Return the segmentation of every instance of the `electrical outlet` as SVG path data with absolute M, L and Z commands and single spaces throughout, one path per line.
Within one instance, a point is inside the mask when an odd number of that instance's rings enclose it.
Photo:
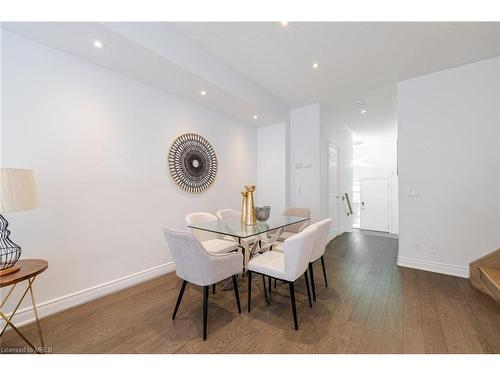
M 416 252 L 420 252 L 421 250 L 421 243 L 419 242 L 414 242 L 413 247 L 414 251 Z
M 430 248 L 430 250 L 431 254 L 439 254 L 439 247 L 437 243 L 431 243 Z

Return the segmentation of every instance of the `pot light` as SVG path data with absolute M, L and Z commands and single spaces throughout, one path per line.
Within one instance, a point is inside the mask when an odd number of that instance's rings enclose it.
M 287 21 L 282 21 L 280 22 L 282 27 L 286 27 L 287 26 L 289 22 Z
M 354 105 L 354 107 L 359 113 L 364 114 L 367 112 L 366 105 L 362 100 L 356 100 L 353 105 Z
M 316 62 L 312 64 L 313 69 L 317 69 L 319 66 L 320 65 Z
M 207 92 L 203 90 L 201 90 L 200 93 L 201 96 L 206 96 L 207 94 Z
M 254 115 L 253 117 L 254 119 L 258 119 L 258 115 Z
M 92 46 L 98 49 L 102 49 L 106 47 L 105 43 L 102 41 L 98 39 L 91 39 L 90 42 Z

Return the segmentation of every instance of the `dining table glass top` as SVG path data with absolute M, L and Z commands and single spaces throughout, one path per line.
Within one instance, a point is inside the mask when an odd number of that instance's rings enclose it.
M 254 225 L 246 225 L 239 220 L 229 221 L 224 221 L 220 220 L 211 222 L 187 225 L 189 228 L 206 231 L 239 238 L 245 238 L 257 235 L 282 228 L 294 224 L 307 221 L 309 218 L 290 216 L 274 215 L 272 215 L 265 221 L 258 221 L 258 219 Z

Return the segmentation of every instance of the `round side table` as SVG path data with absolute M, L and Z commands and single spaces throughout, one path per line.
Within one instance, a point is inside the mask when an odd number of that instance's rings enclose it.
M 6 323 L 0 333 L 0 338 L 5 332 L 8 325 L 36 352 L 41 353 L 45 346 L 37 310 L 32 286 L 37 276 L 48 268 L 48 263 L 46 260 L 38 259 L 22 259 L 17 262 L 15 266 L 19 266 L 19 270 L 15 272 L 0 276 L 0 288 L 11 286 L 3 300 L 0 300 L 0 321 L 4 320 Z M 19 330 L 13 323 L 12 320 L 29 290 L 41 343 L 41 347 L 35 347 Z M 23 281 L 27 281 L 28 285 L 22 294 L 20 299 L 16 305 L 13 311 L 9 316 L 1 310 L 6 303 L 16 286 Z

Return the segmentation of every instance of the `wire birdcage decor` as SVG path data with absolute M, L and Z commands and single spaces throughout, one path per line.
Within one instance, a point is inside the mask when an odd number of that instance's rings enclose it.
M 8 221 L 0 214 L 0 271 L 12 267 L 18 261 L 21 255 L 21 247 L 16 244 L 9 239 L 10 231 L 6 228 L 8 228 Z

